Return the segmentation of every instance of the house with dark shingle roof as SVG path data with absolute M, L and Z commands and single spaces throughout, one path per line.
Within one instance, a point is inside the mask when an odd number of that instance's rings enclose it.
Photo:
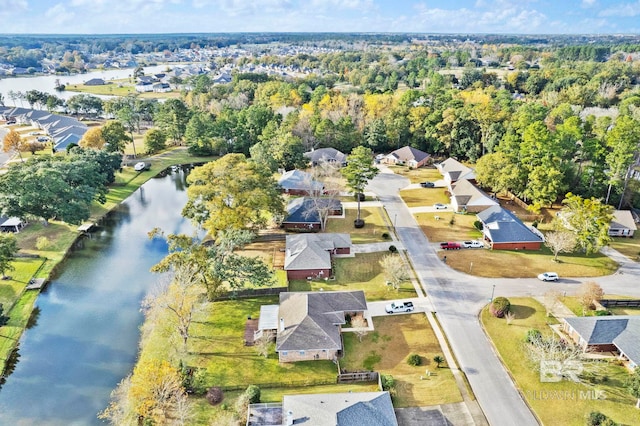
M 615 316 L 587 317 L 570 317 L 564 318 L 562 328 L 573 340 L 585 350 L 590 350 L 600 352 L 619 352 L 620 358 L 628 360 L 631 367 L 636 368 L 640 363 L 640 316 L 624 315 L 613 315 Z
M 338 199 L 326 198 L 319 198 L 297 197 L 291 199 L 287 206 L 287 217 L 282 221 L 281 227 L 287 230 L 295 230 L 311 232 L 316 232 L 322 230 L 322 220 L 320 211 L 327 211 L 329 216 L 341 216 L 343 213 L 342 203 Z
M 349 234 L 333 233 L 325 233 L 321 234 L 307 234 L 287 235 L 286 242 L 284 268 L 287 273 L 287 279 L 306 279 L 310 277 L 330 277 L 332 274 L 332 256 L 339 255 L 349 255 L 351 252 L 351 239 Z
M 478 219 L 482 222 L 484 239 L 490 243 L 492 249 L 517 250 L 539 250 L 544 240 L 543 235 L 536 229 L 526 225 L 511 212 L 498 205 L 489 208 L 477 214 Z
M 635 230 L 637 230 L 637 227 L 631 211 L 625 210 L 615 210 L 613 213 L 613 218 L 609 226 L 608 235 L 615 237 L 633 237 Z
M 313 360 L 333 360 L 338 358 L 342 352 L 341 326 L 346 324 L 346 315 L 354 316 L 359 315 L 366 316 L 367 304 L 363 290 L 355 291 L 292 292 L 284 292 L 280 294 L 278 327 L 276 331 L 276 352 L 278 352 L 280 362 L 289 362 Z
M 490 207 L 498 205 L 499 203 L 468 180 L 463 179 L 451 184 L 450 194 L 451 204 L 455 211 L 460 212 L 464 211 L 474 213 L 480 212 Z
M 464 165 L 453 158 L 449 158 L 436 165 L 436 167 L 442 175 L 448 186 L 455 182 L 464 179 L 471 181 L 475 181 L 475 174 L 474 170 Z
M 321 182 L 314 180 L 311 174 L 300 170 L 296 169 L 284 172 L 278 180 L 278 184 L 282 189 L 284 193 L 295 195 L 309 195 L 309 193 L 317 193 L 323 190 L 324 186 Z
M 88 80 L 84 83 L 86 87 L 87 86 L 92 86 L 105 85 L 106 83 L 104 79 L 98 78 L 93 78 L 89 80 Z
M 334 148 L 328 147 L 330 148 L 323 148 L 317 149 L 309 152 L 303 153 L 304 157 L 308 159 L 312 166 L 316 166 L 322 162 L 326 162 L 332 164 L 336 164 L 342 166 L 346 165 L 346 161 L 347 157 L 344 153 Z
M 381 159 L 381 162 L 391 165 L 406 165 L 412 168 L 418 168 L 423 166 L 430 160 L 430 154 L 409 146 L 405 146 L 388 154 Z

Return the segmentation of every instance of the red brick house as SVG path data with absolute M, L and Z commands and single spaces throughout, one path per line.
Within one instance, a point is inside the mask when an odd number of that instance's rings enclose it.
M 529 227 L 522 222 L 511 212 L 497 205 L 485 210 L 477 214 L 478 219 L 482 222 L 484 239 L 489 242 L 492 249 L 509 250 L 539 250 L 544 240 L 543 235 L 535 228 Z
M 351 239 L 349 234 L 329 233 L 325 234 L 307 234 L 287 235 L 286 242 L 284 268 L 287 273 L 287 279 L 306 279 L 310 277 L 316 278 L 321 277 L 329 277 L 333 275 L 331 260 L 334 255 L 351 255 Z

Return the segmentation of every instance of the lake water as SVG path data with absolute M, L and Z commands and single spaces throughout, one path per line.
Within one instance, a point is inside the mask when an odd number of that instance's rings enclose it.
M 17 91 L 26 92 L 30 90 L 37 90 L 48 93 L 53 94 L 66 100 L 80 93 L 67 91 L 59 92 L 55 91 L 55 83 L 57 79 L 62 84 L 67 85 L 82 84 L 86 81 L 95 78 L 101 78 L 106 81 L 128 78 L 133 74 L 134 69 L 114 69 L 116 70 L 94 71 L 83 74 L 79 74 L 64 76 L 51 75 L 31 77 L 12 77 L 0 79 L 0 93 L 4 95 L 4 101 L 7 106 L 15 106 L 30 107 L 26 101 L 15 100 L 11 100 L 8 95 L 10 90 Z M 149 74 L 162 72 L 167 69 L 167 65 L 158 65 L 154 66 L 144 67 L 145 74 Z M 109 98 L 109 96 L 99 96 L 103 98 Z
M 181 207 L 186 203 L 185 178 L 188 171 L 184 168 L 148 181 L 122 204 L 89 239 L 83 239 L 81 248 L 76 249 L 62 266 L 61 272 L 38 298 L 37 306 L 40 311 L 36 325 L 24 333 L 20 343 L 18 364 L 0 391 L 0 425 L 80 425 L 103 424 L 95 415 L 108 404 L 110 392 L 131 372 L 137 356 L 140 325 L 143 319 L 140 309 L 140 301 L 158 283 L 159 277 L 148 270 L 167 253 L 166 243 L 160 239 L 148 240 L 147 232 L 158 226 L 168 233 L 192 234 L 194 230 L 190 223 L 180 215 Z

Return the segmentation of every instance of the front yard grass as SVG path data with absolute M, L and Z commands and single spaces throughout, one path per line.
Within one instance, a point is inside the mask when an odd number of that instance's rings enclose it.
M 389 168 L 396 174 L 400 175 L 409 179 L 413 183 L 418 183 L 426 181 L 431 181 L 431 182 L 444 179 L 439 172 L 435 167 L 431 166 L 418 168 L 419 169 L 411 169 L 405 166 L 390 166 Z
M 437 355 L 442 355 L 442 351 L 424 313 L 389 317 L 377 317 L 373 319 L 375 331 L 370 332 L 359 341 L 354 333 L 344 333 L 345 356 L 340 362 L 341 368 L 350 371 L 374 370 L 380 373 L 392 375 L 396 382 L 396 393 L 394 400 L 394 407 L 406 407 L 425 406 L 458 402 L 463 400 L 450 370 L 445 367 L 437 368 L 432 359 Z M 411 366 L 405 361 L 412 352 L 420 355 L 422 362 L 421 366 Z M 432 374 L 427 377 L 427 370 Z
M 385 214 L 380 207 L 361 207 L 361 218 L 365 220 L 365 226 L 362 228 L 354 228 L 354 221 L 357 217 L 357 208 L 345 208 L 345 218 L 329 218 L 325 232 L 330 233 L 349 233 L 354 244 L 372 243 L 385 241 L 381 234 L 390 233 L 383 216 Z
M 395 290 L 386 284 L 383 272 L 379 262 L 383 257 L 389 255 L 389 252 L 375 252 L 373 253 L 362 253 L 350 258 L 334 258 L 334 270 L 335 280 L 292 280 L 289 284 L 290 291 L 346 291 L 363 290 L 367 301 L 388 300 L 402 298 L 417 297 L 411 281 L 404 281 L 399 290 Z
M 616 422 L 624 424 L 639 424 L 638 410 L 634 407 L 635 399 L 628 394 L 624 387 L 624 381 L 629 374 L 625 367 L 607 363 L 601 377 L 606 375 L 607 380 L 598 382 L 596 387 L 564 380 L 560 382 L 541 382 L 536 366 L 531 364 L 526 355 L 524 339 L 527 330 L 534 328 L 549 336 L 552 332 L 547 324 L 557 323 L 554 318 L 545 316 L 545 310 L 535 299 L 525 298 L 510 298 L 512 310 L 516 313 L 516 318 L 509 326 L 505 319 L 494 318 L 485 307 L 481 314 L 481 319 L 484 327 L 492 342 L 515 381 L 517 388 L 538 416 L 543 424 L 550 424 L 583 426 L 590 411 L 599 411 L 610 417 Z M 590 399 L 579 396 L 595 389 L 604 392 L 605 399 Z M 576 396 L 567 398 L 563 395 Z
M 614 237 L 610 243 L 611 248 L 615 249 L 624 255 L 637 262 L 640 261 L 640 239 L 636 238 L 632 238 Z
M 452 212 L 437 212 L 435 213 L 423 213 L 415 214 L 414 216 L 425 236 L 432 242 L 455 241 L 460 241 L 472 239 L 481 239 L 482 233 L 472 225 L 477 219 L 476 214 L 456 214 Z M 439 216 L 439 220 L 435 219 Z M 452 218 L 454 223 L 451 223 Z
M 448 196 L 446 196 L 443 188 L 418 188 L 414 189 L 401 190 L 400 195 L 409 208 L 415 207 L 430 206 L 436 203 L 449 204 L 451 200 Z M 446 214 L 452 213 L 453 212 L 448 212 Z M 444 211 L 442 215 L 445 216 Z
M 561 297 L 561 301 L 577 316 L 596 316 L 596 310 L 583 310 L 583 306 L 579 301 L 577 297 L 569 296 Z M 640 315 L 640 308 L 626 307 L 613 307 L 608 309 L 613 315 Z M 605 295 L 602 299 L 633 299 L 633 298 L 626 296 Z

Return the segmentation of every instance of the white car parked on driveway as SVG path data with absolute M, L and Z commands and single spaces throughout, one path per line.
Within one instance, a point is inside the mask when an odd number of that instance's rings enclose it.
M 464 241 L 462 244 L 464 248 L 483 248 L 484 246 L 484 244 L 480 241 L 475 240 L 471 241 Z
M 553 272 L 546 272 L 538 275 L 538 279 L 542 281 L 558 281 L 559 277 L 557 273 Z
M 146 163 L 144 162 L 139 162 L 135 164 L 134 169 L 134 170 L 139 172 L 145 170 L 146 166 Z

